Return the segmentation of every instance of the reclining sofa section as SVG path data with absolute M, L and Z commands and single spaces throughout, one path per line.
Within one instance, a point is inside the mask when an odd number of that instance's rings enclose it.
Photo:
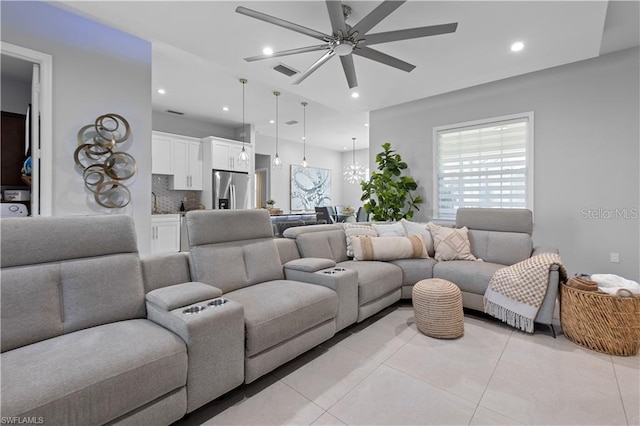
M 203 210 L 186 213 L 188 238 L 190 247 L 190 267 L 192 279 L 220 289 L 224 298 L 237 302 L 243 306 L 245 323 L 245 382 L 249 383 L 261 376 L 332 337 L 336 331 L 336 316 L 338 312 L 338 294 L 328 286 L 286 279 L 278 248 L 274 239 L 270 218 L 266 210 L 243 210 L 239 211 Z
M 186 413 L 188 360 L 186 344 L 179 336 L 146 318 L 145 297 L 133 221 L 127 216 L 93 216 L 95 217 L 1 219 L 2 243 L 1 253 L 2 281 L 1 370 L 2 380 L 1 399 L 3 417 L 40 418 L 47 424 L 81 425 L 113 423 L 148 424 L 168 424 L 181 418 Z

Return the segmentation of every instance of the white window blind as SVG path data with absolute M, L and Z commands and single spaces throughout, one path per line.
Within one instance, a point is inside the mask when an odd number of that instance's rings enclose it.
M 455 219 L 457 209 L 461 207 L 506 208 L 532 208 L 530 199 L 532 192 L 531 182 L 532 146 L 532 113 L 516 117 L 486 120 L 469 125 L 459 125 L 435 129 L 435 142 L 434 169 L 436 173 L 434 196 L 436 217 L 443 219 Z

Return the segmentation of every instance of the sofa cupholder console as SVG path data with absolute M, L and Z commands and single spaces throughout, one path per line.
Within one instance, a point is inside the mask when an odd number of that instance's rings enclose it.
M 222 306 L 228 302 L 228 300 L 223 298 L 217 298 L 219 299 L 215 299 L 208 303 L 207 302 L 207 306 L 218 307 Z
M 204 311 L 206 308 L 205 306 L 197 305 L 195 305 L 183 310 L 183 313 L 187 315 L 194 314 L 198 314 Z

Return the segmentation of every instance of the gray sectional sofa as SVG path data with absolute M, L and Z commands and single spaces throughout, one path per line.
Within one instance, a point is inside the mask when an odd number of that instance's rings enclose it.
M 337 225 L 312 225 L 287 229 L 285 237 L 275 239 L 268 213 L 264 210 L 222 211 L 195 211 L 186 214 L 190 252 L 138 257 L 133 220 L 125 216 L 1 219 L 1 388 L 2 417 L 43 419 L 44 424 L 88 425 L 99 424 L 169 424 L 245 382 L 249 383 L 326 340 L 345 327 L 361 321 L 402 298 L 410 298 L 412 286 L 421 279 L 435 277 L 451 280 L 461 288 L 465 306 L 482 310 L 482 295 L 494 270 L 548 249 L 531 247 L 531 212 L 459 209 L 457 226 L 468 226 L 472 252 L 485 262 L 463 261 L 437 262 L 433 259 L 405 259 L 388 262 L 351 260 L 347 256 L 344 229 Z M 550 325 L 557 293 L 558 271 L 551 271 L 549 292 L 535 321 Z
M 432 258 L 399 259 L 387 262 L 375 261 L 355 261 L 347 257 L 345 232 L 342 225 L 315 225 L 286 229 L 284 237 L 294 240 L 302 258 L 319 258 L 330 259 L 339 267 L 353 269 L 358 272 L 358 322 L 401 299 L 410 299 L 413 285 L 422 279 L 441 278 L 453 282 L 461 289 L 464 307 L 483 311 L 483 295 L 494 272 L 499 269 L 516 263 L 539 253 L 548 252 L 558 253 L 556 249 L 548 247 L 533 247 L 532 240 L 533 221 L 531 211 L 524 209 L 490 209 L 460 208 L 457 214 L 455 227 L 467 226 L 472 253 L 483 261 L 456 260 L 439 262 Z M 539 323 L 549 325 L 553 331 L 552 321 L 559 283 L 559 273 L 555 268 L 549 275 L 549 289 L 535 320 Z

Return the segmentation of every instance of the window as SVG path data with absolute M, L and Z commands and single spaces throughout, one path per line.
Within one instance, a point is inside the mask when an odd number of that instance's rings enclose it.
M 434 216 L 440 219 L 455 219 L 457 209 L 461 207 L 506 208 L 533 208 L 533 112 L 510 116 L 434 128 Z

